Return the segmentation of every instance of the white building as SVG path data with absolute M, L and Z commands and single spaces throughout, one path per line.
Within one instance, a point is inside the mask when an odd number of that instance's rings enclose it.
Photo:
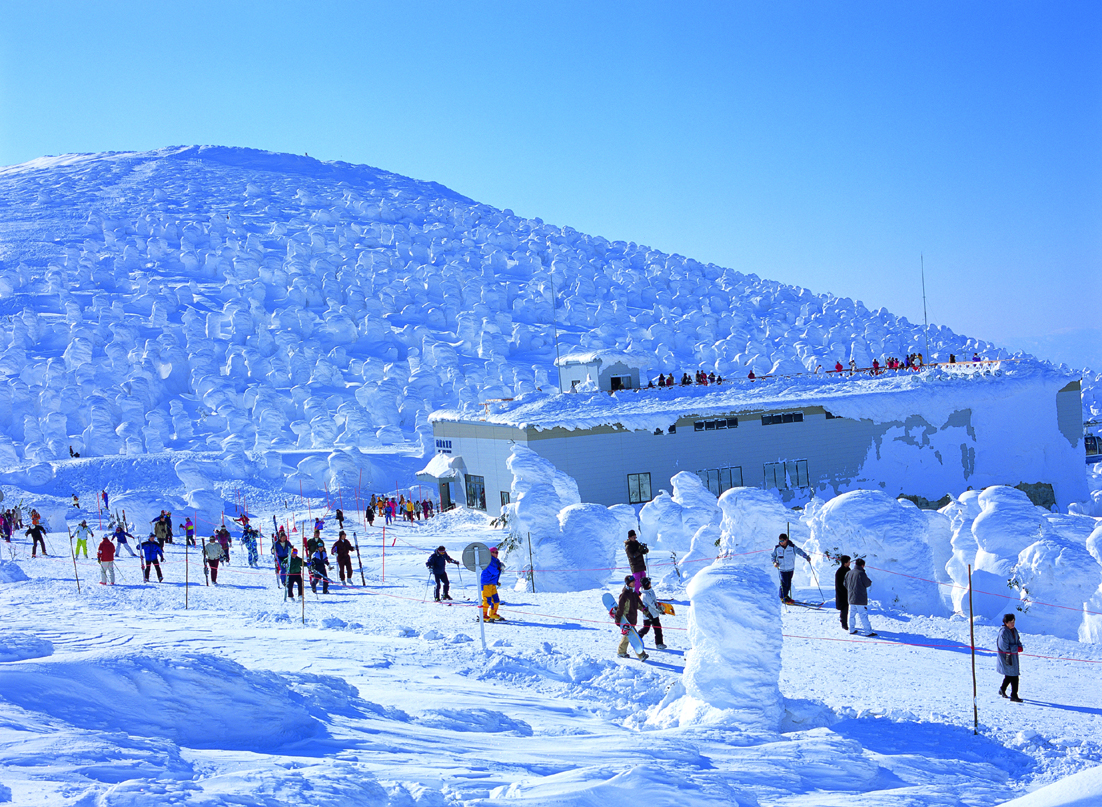
M 695 471 L 715 494 L 743 485 L 778 489 L 785 500 L 797 503 L 817 492 L 829 495 L 863 487 L 935 501 L 950 493 L 999 484 L 1023 487 L 1037 502 L 1061 506 L 1086 498 L 1080 381 L 1041 364 L 1006 362 L 946 365 L 916 373 L 898 370 L 875 377 L 830 374 L 741 381 L 721 385 L 647 389 L 644 382 L 615 392 L 552 394 L 536 393 L 474 411 L 443 410 L 431 414 L 437 453 L 448 458 L 445 466 L 438 458 L 418 476 L 439 482 L 442 500 L 495 512 L 508 501 L 512 478 L 505 464 L 513 443 L 522 443 L 577 480 L 582 500 L 605 505 L 648 502 L 679 470 Z M 603 356 L 562 364 L 564 379 L 571 368 L 609 390 L 613 376 L 636 378 L 628 363 Z

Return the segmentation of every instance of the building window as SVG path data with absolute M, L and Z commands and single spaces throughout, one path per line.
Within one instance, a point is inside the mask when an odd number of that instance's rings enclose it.
M 825 412 L 826 419 L 842 419 L 842 416 L 838 416 L 828 411 Z
M 473 509 L 486 510 L 485 485 L 484 476 L 465 475 L 466 483 L 467 507 Z
M 723 418 L 710 420 L 694 421 L 694 431 L 702 431 L 721 430 L 737 428 L 739 419 L 735 418 Z
M 628 375 L 622 376 L 610 376 L 610 387 L 611 391 L 615 391 L 623 389 L 632 389 L 632 376 Z
M 708 490 L 718 497 L 725 491 L 734 487 L 741 487 L 743 484 L 742 471 L 740 466 L 697 471 L 697 474 Z
M 1085 452 L 1088 457 L 1093 456 L 1097 456 L 1102 453 L 1102 439 L 1095 435 L 1085 435 Z
M 806 460 L 797 460 L 764 464 L 765 487 L 784 490 L 809 487 L 808 464 Z
M 510 504 L 510 491 L 501 491 L 500 494 L 501 506 L 503 507 Z
M 781 414 L 762 415 L 761 420 L 762 425 L 774 425 L 784 423 L 803 422 L 803 412 L 790 412 Z
M 650 473 L 627 474 L 629 502 L 633 504 L 649 502 L 652 498 L 651 493 Z
M 435 442 L 437 453 L 452 454 L 452 440 L 436 439 Z

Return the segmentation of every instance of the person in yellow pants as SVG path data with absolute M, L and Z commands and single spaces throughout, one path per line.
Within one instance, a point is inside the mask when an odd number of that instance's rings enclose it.
M 497 593 L 497 585 L 500 579 L 500 575 L 505 567 L 498 557 L 498 547 L 490 548 L 491 558 L 489 565 L 482 572 L 480 580 L 482 587 L 482 599 L 483 617 L 485 621 L 506 621 L 497 613 L 500 603 L 500 599 Z
M 82 550 L 86 559 L 89 557 L 88 554 L 87 542 L 90 537 L 94 537 L 93 532 L 87 524 L 86 520 L 82 520 L 75 533 L 76 537 L 75 557 L 79 557 Z

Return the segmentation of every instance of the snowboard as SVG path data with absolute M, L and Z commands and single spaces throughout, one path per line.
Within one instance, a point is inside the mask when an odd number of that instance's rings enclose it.
M 626 622 L 622 621 L 618 624 L 628 626 L 628 640 L 631 647 L 638 655 L 644 652 L 644 644 L 635 627 Z M 610 617 L 614 619 L 616 610 L 618 604 L 616 598 L 610 593 L 606 592 L 603 596 L 603 603 L 609 613 Z
M 670 603 L 663 602 L 659 601 L 658 605 L 664 615 L 669 615 L 671 616 L 676 615 L 675 612 L 674 606 Z

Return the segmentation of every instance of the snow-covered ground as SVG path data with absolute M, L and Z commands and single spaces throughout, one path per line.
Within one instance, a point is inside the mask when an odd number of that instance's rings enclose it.
M 998 804 L 1030 788 L 1098 764 L 1102 756 L 1102 706 L 1097 698 L 1101 647 L 1030 633 L 1028 614 L 1019 622 L 1025 637 L 1021 707 L 999 698 L 993 659 L 994 623 L 977 627 L 980 732 L 973 734 L 968 622 L 960 617 L 911 616 L 892 608 L 873 608 L 877 639 L 853 637 L 839 629 L 836 611 L 785 610 L 779 679 L 784 718 L 773 727 L 722 716 L 670 719 L 671 705 L 682 697 L 691 609 L 683 589 L 661 590 L 679 613 L 665 619 L 668 651 L 652 651 L 647 663 L 615 658 L 617 636 L 600 603 L 600 590 L 542 594 L 537 569 L 536 593 L 512 590 L 510 573 L 502 589 L 507 623 L 486 625 L 487 652 L 482 651 L 470 572 L 452 573 L 454 606 L 432 603 L 423 561 L 440 542 L 455 556 L 472 540 L 495 545 L 503 536 L 476 513 L 464 511 L 387 532 L 384 582 L 382 529 L 356 529 L 368 584 L 286 603 L 269 569 L 248 570 L 238 548 L 218 587 L 203 586 L 201 568 L 179 543 L 168 547 L 165 583 L 142 585 L 137 560 L 123 559 L 118 586 L 99 586 L 94 561 L 78 560 L 82 593 L 77 593 L 66 540 L 55 532 L 48 538 L 51 558 L 30 560 L 25 539 L 5 546 L 0 597 L 7 625 L 0 639 L 0 790 L 18 805 L 302 804 L 630 804 L 895 805 Z M 732 568 L 747 581 L 771 576 L 766 552 L 756 552 Z M 761 647 L 727 647 L 756 663 Z M 616 591 L 624 569 L 610 569 L 607 588 Z M 753 550 L 768 550 L 773 542 L 764 535 Z M 805 587 L 798 594 L 813 599 L 819 591 Z

